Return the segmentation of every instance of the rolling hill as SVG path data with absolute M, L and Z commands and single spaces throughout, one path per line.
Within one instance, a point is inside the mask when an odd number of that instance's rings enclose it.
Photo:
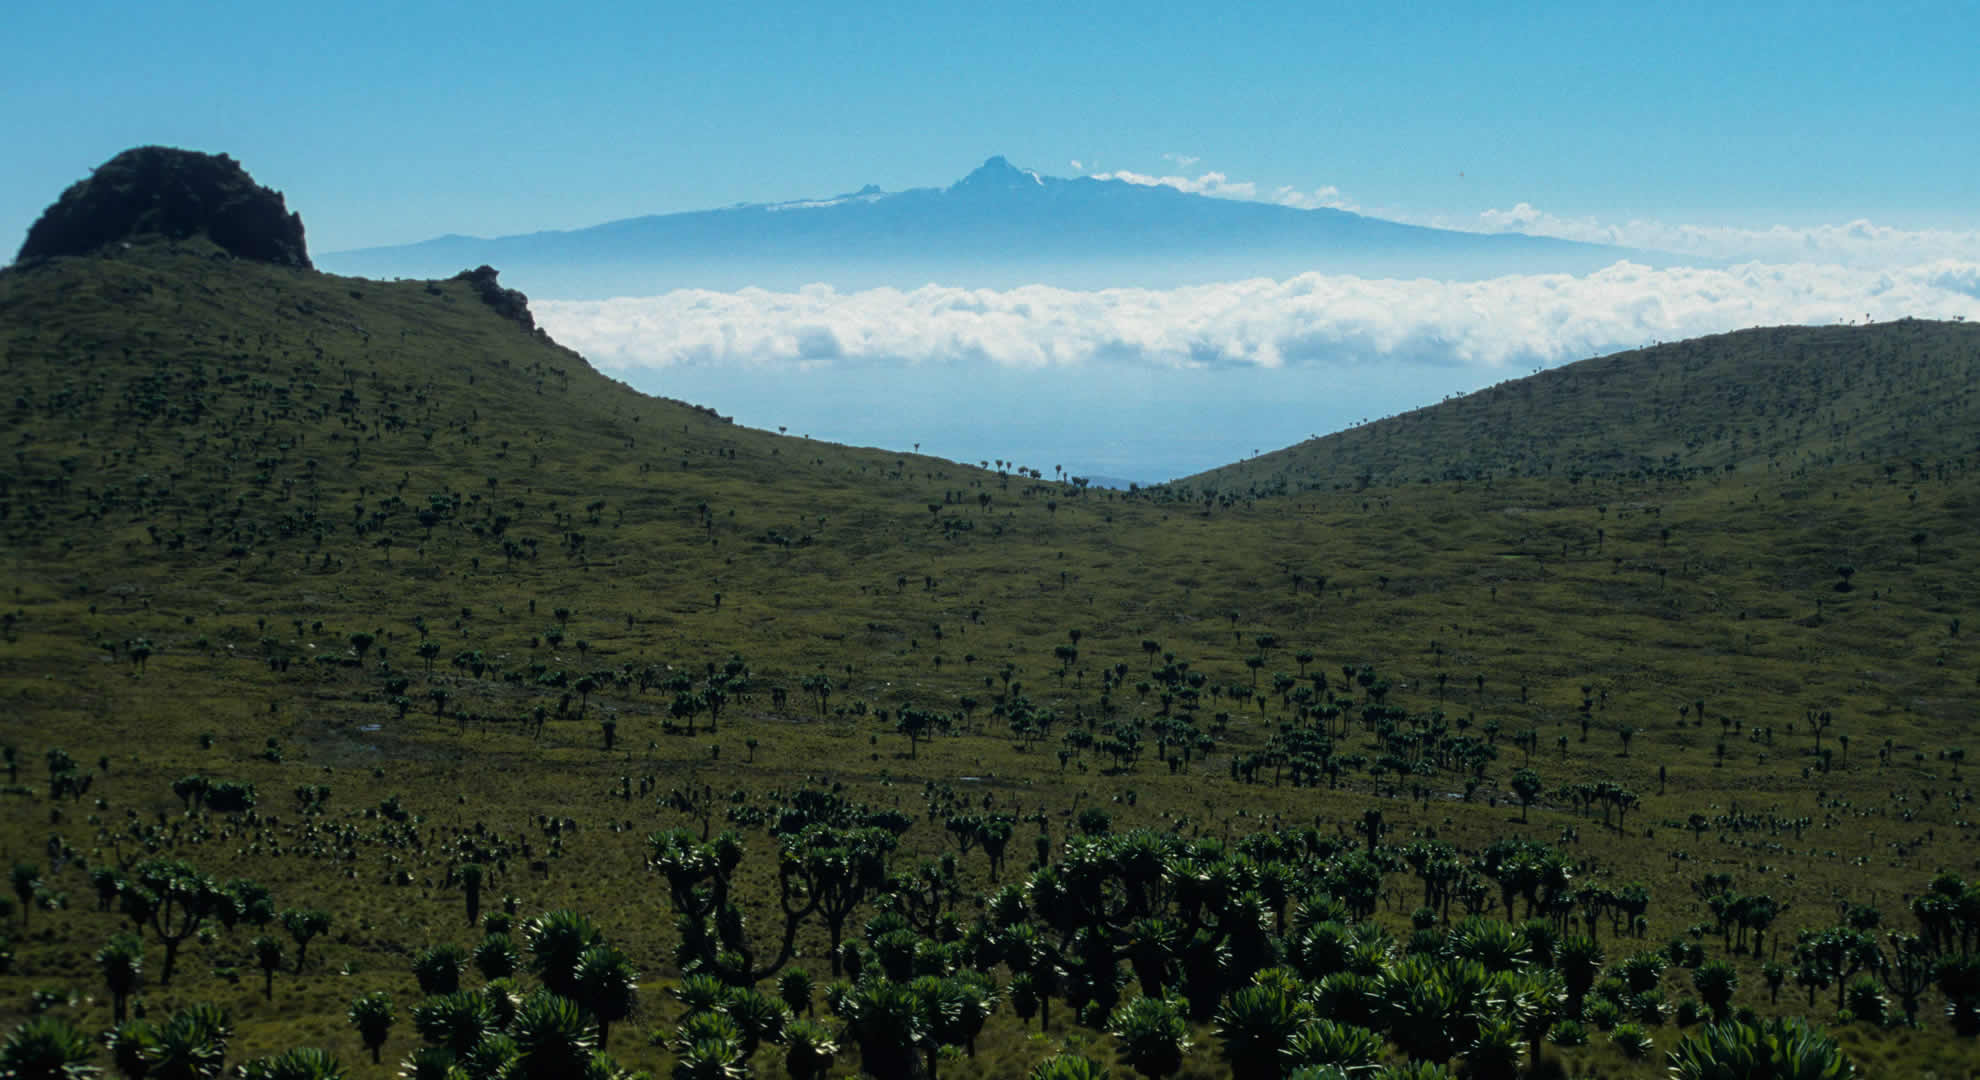
M 1758 467 L 1793 471 L 1863 463 L 1908 470 L 1915 464 L 1963 460 L 1980 451 L 1980 325 L 1907 320 L 1874 326 L 1761 328 L 1635 350 L 1570 364 L 1205 472 L 1177 483 L 1201 489 L 1269 493 L 1428 482 L 1724 470 Z

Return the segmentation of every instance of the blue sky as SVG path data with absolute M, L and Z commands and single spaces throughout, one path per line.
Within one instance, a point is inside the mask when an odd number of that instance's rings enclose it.
M 15 238 L 63 185 L 125 146 L 154 141 L 232 153 L 303 212 L 318 250 L 410 241 L 449 231 L 488 235 L 582 225 L 630 215 L 831 193 L 875 182 L 888 189 L 949 183 L 992 152 L 1058 174 L 1075 158 L 1093 168 L 1161 172 L 1166 152 L 1264 187 L 1338 188 L 1363 209 L 1464 217 L 1525 202 L 1565 216 L 1713 224 L 1814 224 L 1863 218 L 1908 229 L 1980 223 L 1980 171 L 1971 132 L 1980 129 L 1980 5 L 1670 3 L 1622 13 L 1605 4 L 1337 5 L 841 5 L 625 4 L 36 3 L 11 12 L 0 58 L 0 123 L 10 163 L 0 178 L 0 231 Z
M 1767 323 L 1980 315 L 1980 5 L 1879 3 L 1455 4 L 894 4 L 102 3 L 84 0 L 11 10 L 0 43 L 0 235 L 11 248 L 60 189 L 125 147 L 153 142 L 231 154 L 302 213 L 315 254 L 453 234 L 488 236 L 584 226 L 637 215 L 953 182 L 993 153 L 1052 175 L 1107 174 L 1233 197 L 1332 205 L 1425 225 L 1539 233 L 1699 257 L 1698 265 L 1466 282 L 1309 275 L 1162 292 L 896 291 L 669 295 L 604 306 L 537 296 L 537 315 L 554 334 L 635 387 L 707 403 L 746 422 L 843 441 L 927 449 L 965 460 L 1001 457 L 1138 480 L 1161 479 L 1604 350 Z M 831 367 L 790 346 L 825 334 L 835 343 Z

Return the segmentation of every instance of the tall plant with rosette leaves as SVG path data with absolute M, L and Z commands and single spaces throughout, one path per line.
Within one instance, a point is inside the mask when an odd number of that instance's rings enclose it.
M 1933 970 L 1937 984 L 1947 1000 L 1947 1011 L 1951 1018 L 1955 1031 L 1964 1036 L 1980 1035 L 1980 953 L 1963 953 L 1941 958 Z
M 1834 1041 L 1799 1018 L 1775 1018 L 1758 1025 L 1736 1021 L 1710 1025 L 1684 1038 L 1666 1055 L 1671 1075 L 1677 1080 L 1835 1080 L 1855 1075 L 1855 1068 Z
M 1038 1063 L 1029 1075 L 1028 1080 L 1111 1080 L 1111 1073 L 1107 1068 L 1092 1059 L 1069 1053 L 1062 1053 Z
M 741 1039 L 744 1060 L 752 1057 L 762 1043 L 781 1043 L 792 1014 L 783 1002 L 752 987 L 731 989 L 721 1009 L 735 1025 Z
M 1715 1020 L 1722 1022 L 1729 1018 L 1732 998 L 1739 982 L 1738 971 L 1724 959 L 1714 959 L 1694 969 L 1690 975 L 1700 998 L 1711 1011 Z
M 345 1073 L 337 1059 L 327 1051 L 319 1048 L 292 1048 L 274 1056 L 255 1059 L 242 1064 L 238 1069 L 241 1080 L 343 1080 Z
M 227 1048 L 233 1032 L 231 1020 L 219 1005 L 201 1002 L 175 1014 L 164 1023 L 155 1027 L 147 1056 L 149 1080 L 212 1080 L 221 1074 Z
M 505 1074 L 506 1080 L 555 1080 L 584 1075 L 590 1067 L 597 1044 L 591 1033 L 592 1026 L 577 1002 L 553 993 L 540 991 L 524 1001 L 511 1028 L 518 1054 Z
M 1236 990 L 1216 1016 L 1216 1030 L 1223 1058 L 1231 1067 L 1234 1080 L 1275 1080 L 1283 1070 L 1286 1050 L 1295 1035 L 1311 1018 L 1310 1010 L 1302 1000 L 1276 987 L 1252 986 Z
M 379 1063 L 381 1048 L 387 1040 L 396 1017 L 393 999 L 385 991 L 374 991 L 354 998 L 347 1011 L 347 1018 L 358 1033 L 374 1064 Z
M 1393 962 L 1375 977 L 1372 986 L 1375 1018 L 1396 1044 L 1414 1060 L 1443 1061 L 1475 1040 L 1491 997 L 1491 979 L 1475 961 L 1454 958 L 1440 962 L 1426 956 L 1410 955 Z
M 1522 971 L 1501 973 L 1497 976 L 1499 988 L 1495 995 L 1506 1018 L 1517 1025 L 1528 1044 L 1528 1062 L 1535 1065 L 1540 1061 L 1543 1041 L 1555 1023 L 1564 1015 L 1566 1002 L 1565 985 L 1558 972 L 1547 968 L 1530 968 Z
M 265 935 L 258 935 L 251 941 L 251 947 L 255 955 L 256 964 L 264 973 L 264 998 L 272 1001 L 272 984 L 274 975 L 282 966 L 284 953 L 281 943 L 278 939 Z
M 210 877 L 200 873 L 189 863 L 182 860 L 150 860 L 133 868 L 131 886 L 125 893 L 125 912 L 136 921 L 148 920 L 165 948 L 165 960 L 160 979 L 160 986 L 169 986 L 179 950 L 184 940 L 194 935 L 205 922 L 231 900 Z
M 845 1026 L 845 1034 L 859 1046 L 863 1071 L 883 1080 L 912 1077 L 918 1073 L 917 1051 L 932 1037 L 928 1030 L 921 1000 L 909 987 L 883 979 L 869 978 L 856 986 L 840 1002 L 840 1014 Z
M 140 986 L 142 971 L 142 943 L 136 934 L 121 933 L 113 936 L 94 956 L 112 997 L 114 1022 L 121 1023 L 125 1020 L 128 999 Z
M 142 1080 L 150 1071 L 149 1058 L 154 1041 L 153 1028 L 143 1019 L 132 1019 L 119 1024 L 103 1035 L 104 1045 L 110 1056 L 113 1069 L 127 1080 Z
M 603 942 L 603 933 L 585 916 L 567 908 L 547 912 L 530 921 L 525 928 L 531 971 L 551 993 L 566 997 L 575 997 L 579 963 L 586 951 Z
M 821 1080 L 827 1074 L 839 1050 L 838 1043 L 829 1030 L 822 1025 L 808 1020 L 797 1020 L 788 1025 L 785 1030 L 785 1070 L 795 1080 Z
M 430 997 L 413 1007 L 412 1014 L 413 1024 L 423 1041 L 430 1045 L 443 1048 L 456 1058 L 463 1057 L 487 1034 L 497 1029 L 490 1004 L 484 995 L 470 991 L 458 991 L 452 994 Z
M 1288 1065 L 1296 1070 L 1307 1068 L 1331 1068 L 1349 1076 L 1369 1072 L 1378 1063 L 1386 1047 L 1381 1035 L 1367 1028 L 1322 1018 L 1312 1021 L 1299 1030 L 1288 1045 L 1286 1055 Z
M 412 964 L 413 973 L 422 993 L 429 996 L 453 993 L 460 988 L 460 975 L 468 956 L 460 946 L 450 943 L 442 943 L 423 950 L 415 955 Z
M 638 973 L 628 956 L 611 946 L 602 944 L 588 949 L 580 956 L 574 975 L 575 1000 L 597 1020 L 599 1028 L 598 1044 L 601 1051 L 608 1049 L 611 1025 L 632 1015 L 638 1003 Z
M 1579 1018 L 1584 999 L 1603 966 L 1604 954 L 1599 945 L 1591 938 L 1581 935 L 1572 935 L 1562 940 L 1557 946 L 1555 968 L 1561 974 L 1567 995 L 1566 1014 L 1569 1018 Z
M 309 908 L 284 911 L 280 917 L 283 924 L 297 944 L 295 973 L 302 974 L 306 961 L 306 952 L 309 942 L 328 932 L 332 922 L 332 914 L 322 909 Z
M 0 1045 L 0 1076 L 25 1080 L 78 1080 L 95 1075 L 97 1071 L 89 1062 L 96 1050 L 91 1040 L 59 1017 L 41 1016 L 30 1019 L 13 1030 Z
M 670 1074 L 670 1080 L 744 1080 L 751 1075 L 739 1045 L 732 1040 L 718 1037 L 704 1037 L 684 1042 L 679 1046 L 674 1067 Z
M 1179 1071 L 1191 1045 L 1184 1007 L 1178 1002 L 1158 997 L 1141 996 L 1117 1006 L 1110 1021 L 1109 1032 L 1118 1041 L 1121 1058 L 1140 1075 L 1151 1080 L 1160 1080 Z

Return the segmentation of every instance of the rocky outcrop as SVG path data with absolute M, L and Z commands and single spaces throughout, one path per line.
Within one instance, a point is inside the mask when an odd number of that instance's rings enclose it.
M 231 157 L 150 145 L 122 152 L 70 187 L 34 223 L 17 257 L 21 261 L 57 256 L 91 254 L 120 243 L 158 238 L 180 241 L 202 236 L 234 257 L 310 269 L 301 216 L 287 210 L 282 194 L 259 185 Z
M 490 265 L 483 265 L 475 269 L 459 273 L 451 280 L 467 282 L 476 292 L 484 303 L 501 315 L 517 322 L 526 330 L 535 331 L 536 327 L 525 294 L 519 290 L 504 288 L 497 281 L 498 271 Z

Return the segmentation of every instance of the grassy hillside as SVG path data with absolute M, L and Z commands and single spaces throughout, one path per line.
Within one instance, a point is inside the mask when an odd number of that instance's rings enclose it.
M 1657 1048 L 1638 1060 L 1589 1014 L 1589 1041 L 1545 1050 L 1570 1075 L 1651 1075 L 1684 1034 L 1676 1012 L 1703 957 L 1732 963 L 1739 1007 L 1821 1021 L 1870 1075 L 1968 1075 L 1976 1050 L 1948 1024 L 1942 990 L 1918 986 L 1919 1028 L 1837 1020 L 1844 968 L 1796 950 L 1797 931 L 1832 931 L 1867 904 L 1894 1016 L 1902 932 L 1936 873 L 1980 873 L 1964 756 L 1980 691 L 1972 330 L 1936 324 L 1753 332 L 1574 366 L 1343 435 L 1308 480 L 1224 476 L 1138 495 L 739 428 L 705 410 L 636 394 L 487 307 L 464 282 L 370 282 L 221 259 L 193 248 L 146 247 L 0 273 L 0 360 L 12 457 L 0 472 L 7 615 L 0 670 L 14 770 L 0 802 L 0 857 L 37 870 L 11 917 L 0 1027 L 41 1008 L 92 1032 L 111 1026 L 111 1004 L 92 955 L 129 921 L 93 877 L 172 857 L 332 917 L 301 958 L 279 923 L 190 932 L 167 987 L 157 928 L 145 932 L 145 1011 L 157 1021 L 198 1000 L 224 1004 L 237 1024 L 230 1062 L 299 1044 L 330 1048 L 357 1075 L 385 1075 L 416 1049 L 414 959 L 431 944 L 481 945 L 461 874 L 483 866 L 482 912 L 586 911 L 641 974 L 638 1011 L 613 1028 L 609 1050 L 625 1066 L 664 1071 L 695 1055 L 674 1039 L 684 967 L 745 982 L 785 953 L 778 854 L 823 851 L 780 825 L 793 807 L 822 829 L 882 826 L 898 846 L 859 888 L 843 933 L 878 964 L 905 946 L 909 971 L 988 972 L 1004 997 L 973 1046 L 940 1058 L 941 1076 L 1016 1076 L 1062 1048 L 1130 1070 L 1103 1021 L 1140 978 L 1129 957 L 1159 917 L 1232 953 L 1221 969 L 1325 968 L 1288 923 L 1348 916 L 1387 972 L 1473 910 L 1595 935 L 1610 966 L 1661 949 L 1660 1003 L 1605 985 Z M 1034 925 L 1059 985 L 1047 1020 L 1018 1009 L 1013 923 Z M 747 917 L 748 951 L 696 946 L 675 918 L 727 891 Z M 1081 868 L 1153 859 L 1168 875 L 1053 906 L 1051 883 Z M 828 1027 L 829 927 L 812 911 L 789 939 Z M 343 1012 L 355 994 L 394 996 L 400 1013 L 376 1067 Z M 1213 983 L 1181 1075 L 1227 1076 Z M 1778 910 L 1760 947 L 1716 911 L 1734 891 Z M 1502 908 L 1511 844 L 1559 880 Z M 253 809 L 209 799 L 189 776 L 254 785 Z M 1236 891 L 1215 905 L 1184 905 L 1192 868 Z M 1089 979 L 1100 940 L 1121 949 L 1116 987 Z M 726 826 L 741 838 L 740 864 L 694 847 Z M 286 951 L 265 988 L 252 940 L 261 933 Z M 1031 915 L 976 897 L 1025 880 Z M 754 1056 L 757 1076 L 788 1075 L 781 1047 Z M 833 1076 L 855 1072 L 862 1048 L 849 1030 Z M 1767 964 L 1810 974 L 1769 993 Z
M 1573 363 L 1180 480 L 1177 487 L 1241 494 L 1272 494 L 1376 485 L 1518 477 L 1576 480 L 1590 474 L 1667 474 L 1747 467 L 1817 469 L 1863 463 L 1897 470 L 1980 454 L 1980 326 L 1907 320 L 1877 325 L 1761 328 L 1647 348 Z

